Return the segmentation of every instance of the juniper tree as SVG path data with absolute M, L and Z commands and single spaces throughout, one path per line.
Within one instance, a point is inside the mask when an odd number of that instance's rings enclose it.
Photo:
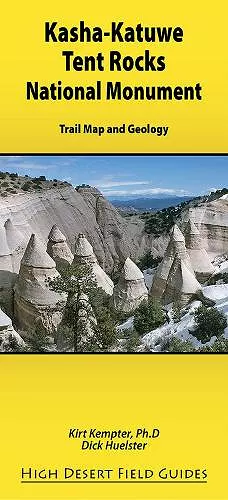
M 220 337 L 224 333 L 224 329 L 227 327 L 227 321 L 226 317 L 223 312 L 218 311 L 215 307 L 206 308 L 205 305 L 202 305 L 194 312 L 194 317 L 196 325 L 195 331 L 191 333 L 199 340 L 203 343 L 209 342 L 213 336 Z
M 165 323 L 165 315 L 159 301 L 153 298 L 149 298 L 148 303 L 146 300 L 142 301 L 138 308 L 136 310 L 134 316 L 134 327 L 139 334 L 142 335 L 147 333 L 151 331 Z

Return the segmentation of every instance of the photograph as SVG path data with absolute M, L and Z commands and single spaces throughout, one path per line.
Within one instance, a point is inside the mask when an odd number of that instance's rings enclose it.
M 228 353 L 228 157 L 220 155 L 34 155 L 0 156 L 0 352 L 21 354 L 98 353 L 166 354 L 171 353 Z

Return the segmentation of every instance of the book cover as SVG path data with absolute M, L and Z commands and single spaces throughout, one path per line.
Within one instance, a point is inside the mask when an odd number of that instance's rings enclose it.
M 80 3 L 55 1 L 32 3 L 26 0 L 2 5 L 0 103 L 0 354 L 1 400 L 0 435 L 0 500 L 48 499 L 125 500 L 226 500 L 228 496 L 226 480 L 228 351 L 228 272 L 227 97 L 226 3 L 192 2 L 188 5 L 179 1 L 154 4 L 145 0 L 139 4 L 94 2 Z

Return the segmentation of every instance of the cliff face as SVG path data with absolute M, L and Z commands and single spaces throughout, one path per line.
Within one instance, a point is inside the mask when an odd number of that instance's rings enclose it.
M 183 223 L 190 217 L 191 219 L 197 227 L 200 233 L 204 247 L 210 255 L 211 259 L 216 256 L 221 254 L 228 253 L 228 196 L 226 195 L 212 202 L 205 203 L 197 207 L 191 208 L 188 212 L 184 214 Z
M 99 191 L 93 188 L 81 188 L 77 192 L 70 185 L 60 188 L 44 190 L 40 193 L 17 194 L 0 200 L 0 224 L 2 228 L 6 220 L 10 219 L 19 232 L 24 236 L 17 253 L 18 257 L 15 261 L 15 273 L 19 270 L 20 256 L 24 250 L 32 233 L 35 232 L 43 241 L 47 241 L 48 235 L 54 223 L 57 225 L 66 237 L 70 248 L 74 252 L 75 237 L 80 233 L 84 233 L 93 247 L 99 262 L 109 273 L 117 262 L 124 261 L 129 255 L 135 260 L 148 249 L 151 248 L 151 238 L 146 235 L 143 230 L 144 226 L 143 221 L 138 224 L 132 224 L 122 218 L 116 209 L 103 197 Z
M 116 209 L 94 188 L 81 188 L 77 191 L 68 185 L 36 192 L 10 195 L 5 198 L 0 198 L 0 230 L 6 229 L 9 251 L 1 250 L 0 261 L 11 259 L 9 254 L 13 253 L 13 273 L 18 273 L 21 258 L 31 235 L 34 231 L 46 243 L 52 225 L 56 224 L 65 236 L 70 249 L 74 254 L 75 237 L 80 233 L 84 233 L 93 248 L 100 265 L 109 274 L 119 261 L 124 262 L 127 257 L 131 257 L 135 261 L 147 251 L 151 250 L 154 256 L 163 256 L 168 242 L 167 234 L 157 238 L 144 232 L 144 221 L 139 219 L 135 222 L 122 217 Z M 184 213 L 180 225 L 183 230 L 186 222 L 190 217 L 199 230 L 204 246 L 211 256 L 228 252 L 228 200 L 226 196 L 217 200 L 191 209 Z M 14 248 L 10 247 L 13 234 Z M 14 231 L 10 223 L 13 222 Z M 5 269 L 5 263 L 1 268 Z

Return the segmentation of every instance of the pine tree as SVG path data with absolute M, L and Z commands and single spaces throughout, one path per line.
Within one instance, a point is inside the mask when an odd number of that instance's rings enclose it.
M 59 293 L 67 293 L 67 301 L 63 321 L 59 327 L 56 336 L 56 341 L 59 349 L 66 350 L 73 350 L 75 352 L 99 352 L 108 349 L 114 341 L 115 337 L 115 324 L 112 316 L 107 304 L 108 300 L 107 296 L 97 285 L 92 272 L 92 266 L 85 264 L 77 264 L 66 267 L 61 270 L 61 275 L 49 282 L 50 288 Z
M 227 326 L 227 321 L 226 317 L 223 312 L 218 311 L 215 307 L 206 308 L 205 305 L 201 305 L 194 313 L 194 317 L 196 325 L 196 328 L 194 332 L 192 332 L 195 337 L 200 341 L 204 343 L 208 342 L 213 336 L 220 337 L 224 332 L 224 330 Z
M 136 310 L 134 316 L 134 327 L 139 334 L 142 335 L 147 333 L 151 331 L 165 323 L 165 315 L 162 309 L 161 305 L 159 301 L 153 298 L 149 298 L 148 303 L 147 301 L 143 301 Z
M 174 322 L 179 322 L 181 318 L 181 301 L 176 297 L 173 302 L 173 306 L 172 308 L 173 312 L 173 316 Z
M 68 336 L 68 340 L 74 352 L 83 351 L 86 343 L 85 334 L 85 321 L 89 319 L 89 314 L 91 314 L 91 307 L 85 297 L 88 297 L 89 292 L 93 291 L 95 293 L 97 286 L 93 277 L 91 266 L 86 264 L 78 264 L 61 268 L 61 275 L 49 281 L 49 287 L 54 291 L 58 293 L 67 293 L 67 301 L 63 320 L 58 330 L 56 337 L 58 343 L 60 343 L 59 339 L 63 336 L 63 330 L 66 329 Z
M 118 315 L 114 309 L 111 297 L 106 294 L 101 288 L 97 288 L 96 294 L 90 291 L 89 294 L 89 299 L 93 309 L 97 322 L 97 324 L 95 328 L 96 332 L 96 336 L 99 343 L 100 349 L 103 351 L 108 350 L 112 347 L 116 340 L 116 324 L 118 321 Z

